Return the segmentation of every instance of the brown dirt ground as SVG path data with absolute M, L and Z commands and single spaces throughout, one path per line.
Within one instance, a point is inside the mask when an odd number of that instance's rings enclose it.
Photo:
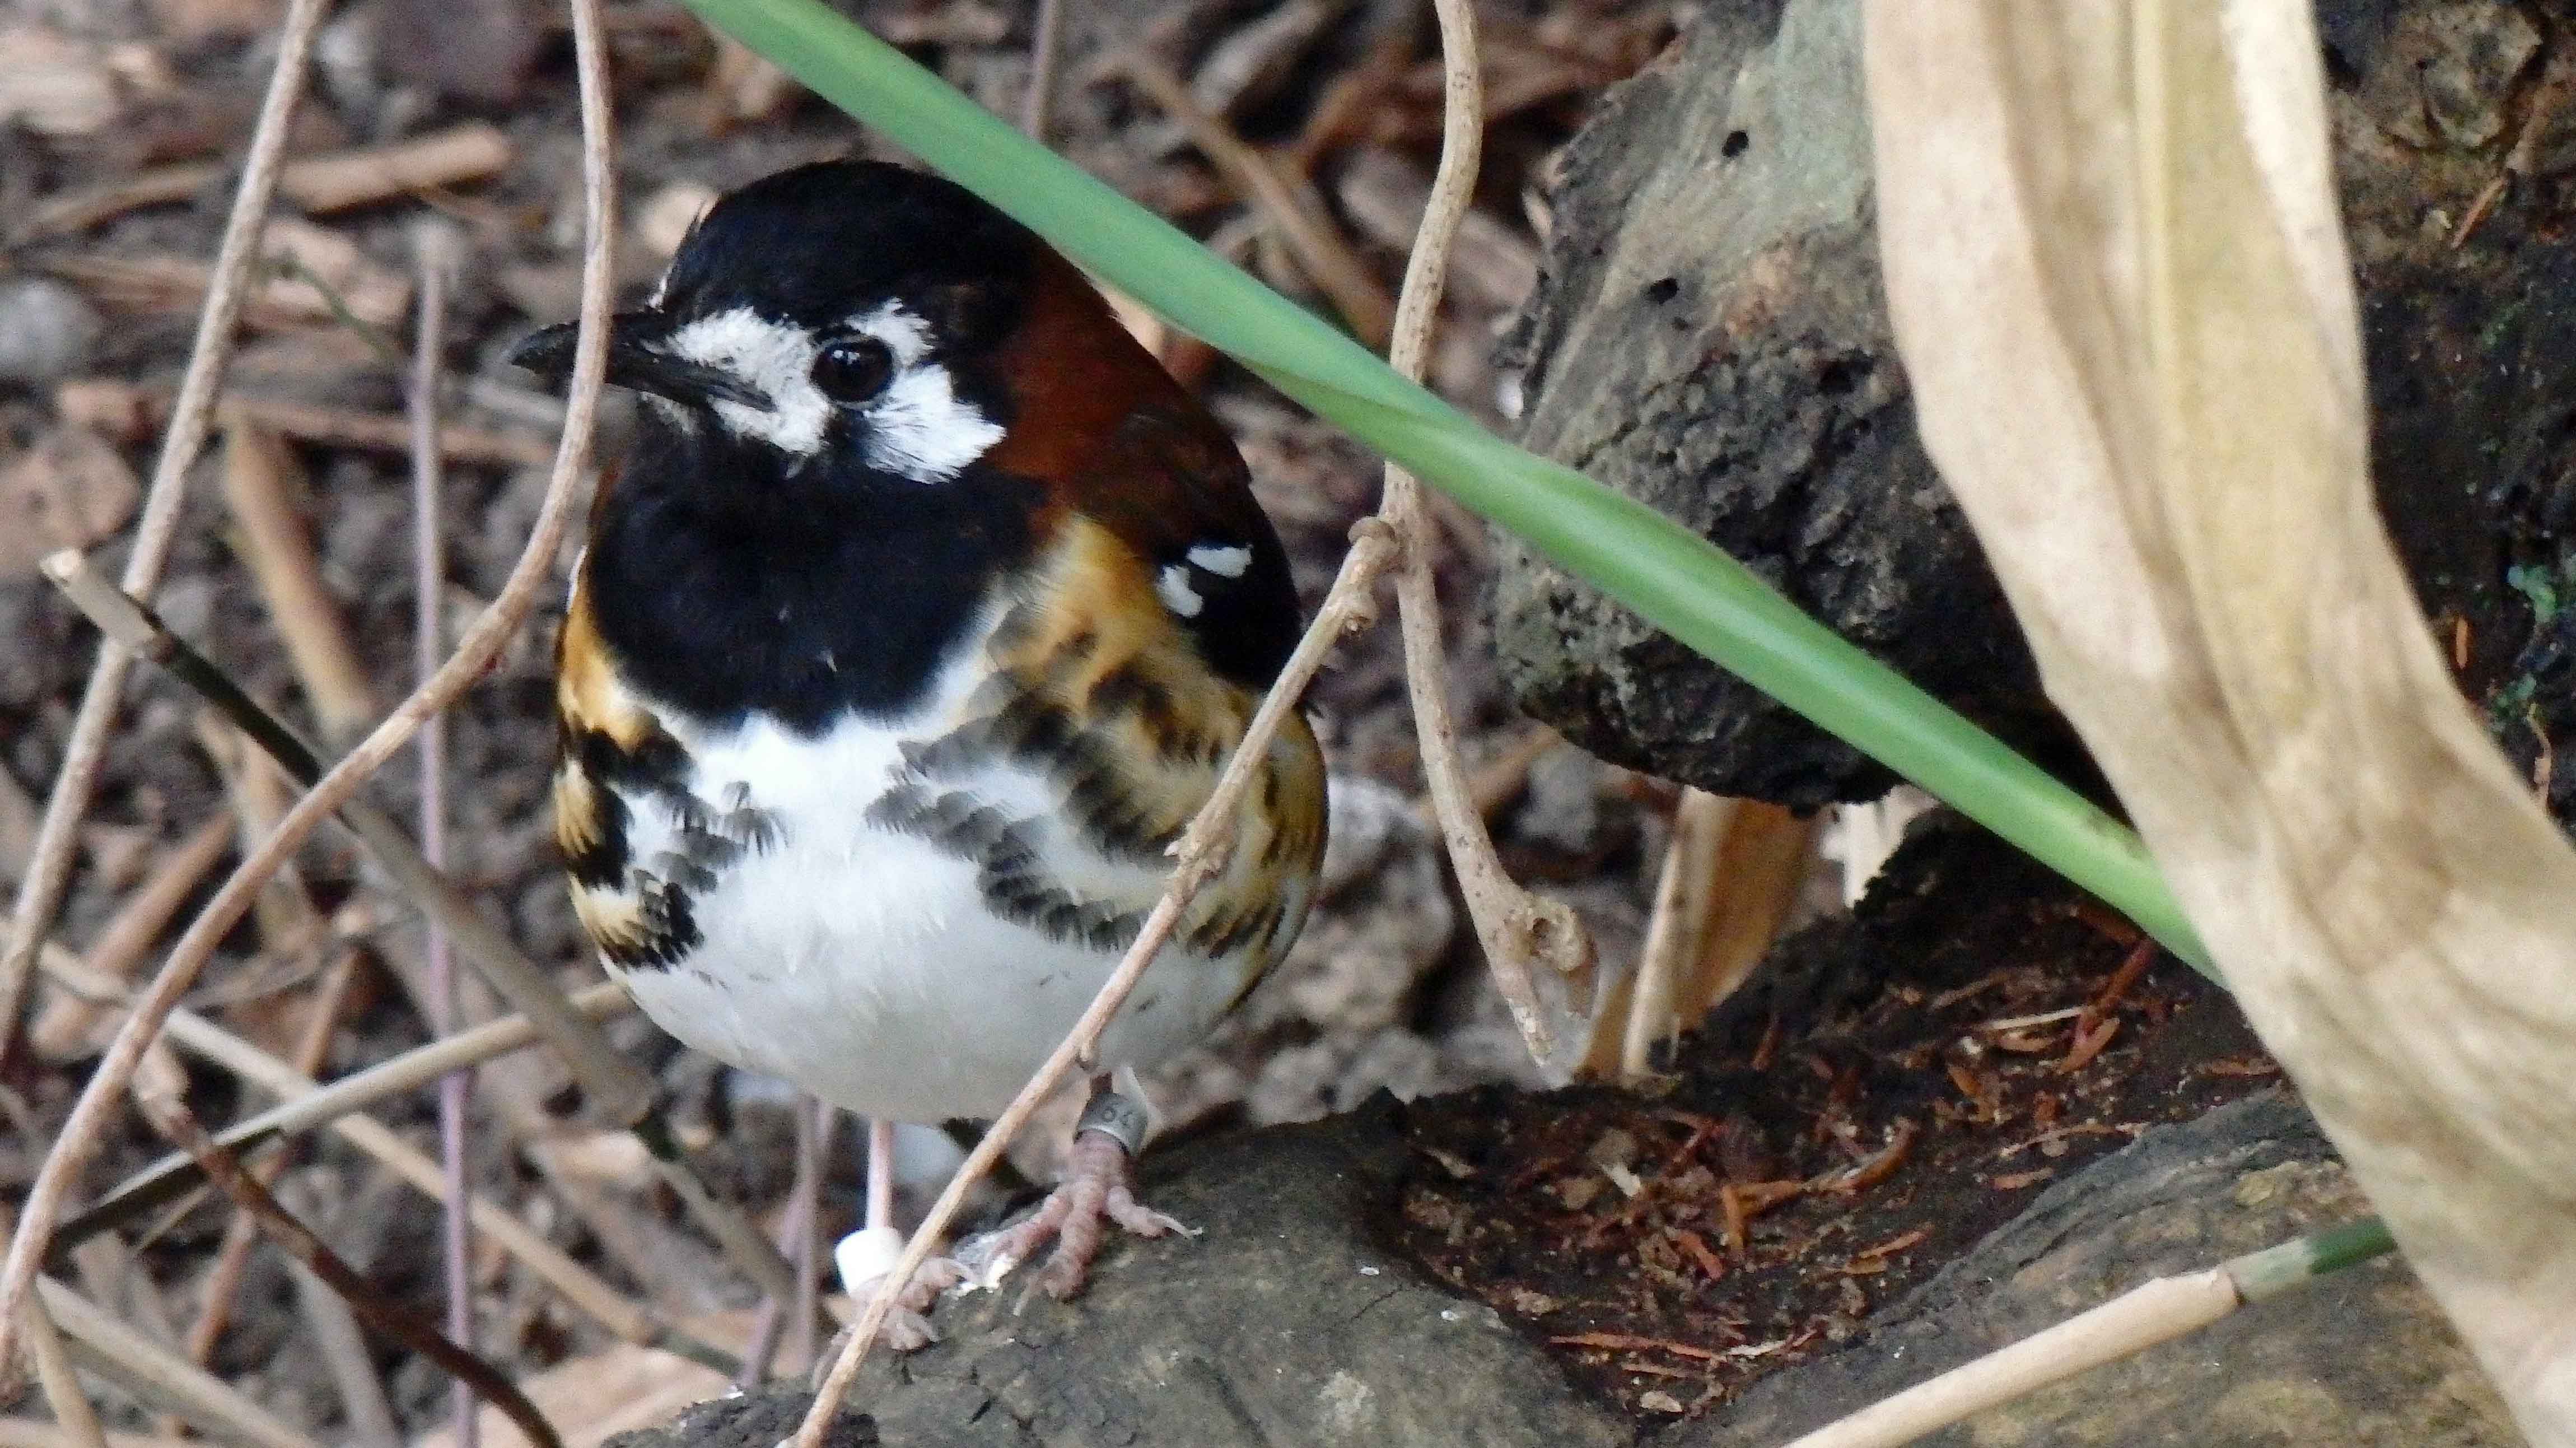
M 2277 1081 L 2277 1071 L 2225 996 L 2171 956 L 2130 944 L 2135 934 L 1984 834 L 1954 825 L 1917 834 L 1855 915 L 1817 923 L 1783 945 L 1766 988 L 1727 1004 L 1707 1030 L 1685 1040 L 1661 1089 L 1645 1094 L 1586 1087 L 1542 1096 L 1483 1088 L 1419 1104 L 1407 1115 L 1419 1167 L 1388 1230 L 1405 1251 L 1562 1352 L 1577 1383 L 1650 1419 L 1719 1405 L 1757 1378 L 1845 1343 L 1863 1322 L 2029 1204 L 2043 1186 L 2128 1143 L 2144 1126 L 2186 1119 Z

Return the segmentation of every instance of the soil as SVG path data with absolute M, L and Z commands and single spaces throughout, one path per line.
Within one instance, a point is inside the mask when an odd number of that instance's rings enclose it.
M 1541 1096 L 1485 1088 L 1416 1104 L 1406 1119 L 1417 1166 L 1390 1231 L 1433 1275 L 1490 1305 L 1562 1355 L 1577 1383 L 1649 1420 L 1723 1404 L 1759 1378 L 1840 1347 L 1865 1321 L 2027 1207 L 2042 1187 L 2127 1144 L 2149 1125 L 2179 1121 L 2278 1083 L 2278 1073 L 2224 993 L 1980 831 L 1938 823 L 1899 852 L 1855 916 L 1815 924 L 1776 951 L 1766 989 L 1727 1003 L 1708 1029 L 1684 1040 L 1660 1089 L 1644 1093 L 1585 1087 Z

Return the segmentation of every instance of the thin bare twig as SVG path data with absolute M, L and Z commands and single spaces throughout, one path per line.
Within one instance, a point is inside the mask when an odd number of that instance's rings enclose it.
M 279 190 L 308 213 L 320 214 L 378 202 L 397 196 L 438 190 L 499 173 L 510 166 L 516 152 L 505 133 L 487 122 L 475 121 L 404 140 L 301 159 L 285 168 Z
M 290 1253 L 286 1263 L 303 1325 L 303 1336 L 334 1385 L 344 1420 L 342 1434 L 352 1448 L 402 1448 L 403 1438 L 356 1309 L 330 1283 Z M 322 1195 L 309 1179 L 290 1179 L 282 1185 L 288 1196 L 272 1191 L 284 1209 L 300 1219 L 322 1216 Z M 236 1203 L 232 1220 L 252 1222 L 254 1232 L 261 1230 L 257 1213 Z M 265 1190 L 271 1184 L 258 1173 L 245 1173 Z
M 1526 790 L 1531 772 L 1538 762 L 1566 742 L 1553 728 L 1535 724 L 1505 744 L 1471 773 L 1468 789 L 1480 818 L 1490 818 Z M 1437 807 L 1427 793 L 1416 798 L 1414 806 L 1417 816 L 1427 828 L 1439 829 L 1440 821 Z
M 256 1402 L 61 1283 L 46 1277 L 38 1278 L 42 1300 L 81 1365 L 223 1439 L 255 1448 L 319 1448 L 315 1441 L 286 1424 Z
M 1652 1049 L 1705 1015 L 1743 983 L 1759 963 L 1801 894 L 1812 866 L 1815 822 L 1761 801 L 1721 797 L 1686 789 L 1675 810 L 1663 870 L 1638 965 L 1596 1022 L 1587 1070 L 1635 1079 L 1650 1073 Z
M 282 165 L 276 191 L 308 212 L 345 208 L 471 180 L 506 169 L 513 156 L 506 136 L 487 122 L 474 122 L 396 143 L 307 156 Z M 223 178 L 226 168 L 221 162 L 188 162 L 155 167 L 96 187 L 48 198 L 9 233 L 14 246 L 88 228 L 132 209 L 185 200 Z
M 456 1033 L 315 1089 L 289 1094 L 279 1105 L 249 1117 L 217 1134 L 218 1144 L 241 1152 L 271 1139 L 288 1139 L 363 1111 L 381 1101 L 411 1093 L 456 1070 L 542 1042 L 544 1034 L 524 1016 L 512 1015 Z M 115 1188 L 60 1231 L 66 1242 L 119 1224 L 133 1215 L 175 1199 L 197 1180 L 193 1161 L 174 1153 Z M 631 1012 L 634 1003 L 617 984 L 601 982 L 572 995 L 573 1008 L 595 1020 Z M 182 1017 L 173 1016 L 175 1035 Z
M 203 447 L 214 401 L 232 353 L 238 317 L 245 304 L 293 113 L 303 90 L 314 38 L 329 0 L 290 0 L 280 28 L 278 57 L 253 131 L 243 176 L 227 219 L 188 363 L 146 493 L 122 583 L 127 592 L 147 598 L 155 592 L 178 524 L 186 476 Z M 103 767 L 108 737 L 132 658 L 113 643 L 103 646 L 93 665 L 12 911 L 13 928 L 0 955 L 0 1059 L 14 1046 L 39 945 L 48 936 L 68 885 L 78 830 Z M 0 1270 L 0 1384 L 16 1375 L 9 1342 L 35 1270 L 29 1266 Z M 43 1214 L 30 1210 L 29 1221 L 42 1227 Z
M 1652 1049 L 1668 1037 L 1683 974 L 1697 957 L 1714 909 L 1719 857 L 1738 800 L 1696 789 L 1685 789 L 1674 812 L 1646 931 L 1630 986 L 1628 1008 L 1616 1041 L 1615 1076 L 1635 1081 L 1650 1074 Z M 1595 1061 L 1610 1042 L 1611 1022 L 1606 1017 L 1596 1030 Z
M 1173 852 L 1177 860 L 1164 896 L 1143 923 L 1132 946 L 1074 1026 L 961 1163 L 850 1332 L 794 1441 L 796 1448 L 818 1448 L 897 1297 L 943 1237 L 969 1194 L 1078 1060 L 1088 1059 L 1100 1034 L 1137 983 L 1199 889 L 1225 866 L 1239 808 L 1276 733 L 1338 640 L 1375 622 L 1374 587 L 1395 556 L 1393 540 L 1375 519 L 1365 519 L 1354 529 L 1354 541 L 1322 606 L 1248 725 L 1217 783 Z
M 1044 145 L 1051 120 L 1053 104 L 1060 76 L 1064 36 L 1065 0 L 1038 0 L 1032 35 L 1028 89 L 1023 96 L 1020 129 L 1032 139 Z
M 502 590 L 431 683 L 417 691 L 296 805 L 272 836 L 241 865 L 178 942 L 90 1077 L 27 1193 L 22 1222 L 0 1267 L 0 1364 L 13 1364 L 19 1307 L 33 1290 L 71 1190 L 103 1139 L 108 1119 L 148 1046 L 223 937 L 247 910 L 256 892 L 294 850 L 433 714 L 474 682 L 524 621 L 548 575 L 590 459 L 593 425 L 604 371 L 615 221 L 603 49 L 596 0 L 572 0 L 584 142 L 585 247 L 582 297 L 565 433 L 530 540 Z M 173 425 L 173 447 L 185 439 L 190 456 L 202 433 L 218 367 L 191 368 L 180 417 Z M 323 0 L 292 0 L 280 70 L 300 77 Z M 36 897 L 43 910 L 17 914 L 9 973 L 21 972 L 45 936 L 56 898 Z M 243 199 L 256 201 L 246 230 L 254 236 L 275 166 L 273 146 L 244 180 Z M 69 762 L 56 796 L 64 831 L 88 794 L 88 780 L 71 785 Z M 220 354 L 202 336 L 219 319 L 228 338 L 231 304 L 220 291 L 201 330 L 201 354 Z M 110 648 L 92 682 L 122 685 L 125 653 Z M 20 978 L 0 985 L 0 1006 L 14 1007 L 25 986 Z M 157 472 L 151 506 L 177 507 Z M 101 703 L 95 727 L 102 743 L 109 707 Z M 223 272 L 237 287 L 239 272 Z
M 715 1193 L 688 1163 L 687 1153 L 658 1109 L 635 1121 L 630 1129 L 647 1148 L 656 1176 L 680 1201 L 684 1210 L 711 1234 L 725 1254 L 764 1291 L 794 1295 L 793 1267 L 746 1213 Z
M 797 1293 L 789 1300 L 765 1296 L 757 1314 L 742 1370 L 734 1379 L 735 1388 L 749 1390 L 770 1378 L 773 1358 L 783 1352 L 792 1372 L 810 1373 L 815 1352 L 814 1330 L 819 1284 L 818 1223 L 820 1186 L 834 1124 L 834 1108 L 800 1093 L 793 1104 L 794 1156 L 793 1178 L 780 1225 L 781 1244 L 795 1269 Z
M 223 495 L 237 525 L 241 556 L 251 572 L 324 738 L 336 750 L 359 736 L 374 719 L 378 707 L 364 667 L 350 639 L 338 600 L 328 591 L 306 527 L 289 495 L 302 471 L 276 432 L 227 408 L 222 473 Z
M 94 968 L 121 981 L 130 977 L 197 886 L 232 847 L 236 830 L 228 816 L 214 815 L 161 859 L 151 875 L 126 898 L 86 952 Z M 26 1038 L 38 1061 L 62 1061 L 87 1053 L 107 1014 L 100 1006 L 68 995 L 55 995 L 39 1010 Z
M 0 1448 L 93 1448 L 54 1423 L 26 1417 L 0 1416 Z M 203 1448 L 199 1442 L 173 1435 L 159 1436 L 144 1434 L 111 1432 L 104 1435 L 108 1448 Z
M 1439 817 L 1448 854 L 1498 986 L 1533 1056 L 1550 1071 L 1569 1072 L 1585 1046 L 1549 999 L 1559 990 L 1588 989 L 1593 955 L 1590 939 L 1570 907 L 1523 890 L 1504 870 L 1485 826 L 1458 750 L 1448 694 L 1434 565 L 1434 534 L 1417 481 L 1390 462 L 1380 511 L 1404 553 L 1395 577 L 1407 680 L 1427 789 Z M 1446 77 L 1442 148 L 1424 218 L 1408 262 L 1390 349 L 1390 366 L 1409 379 L 1420 380 L 1444 285 L 1446 259 L 1473 195 L 1484 121 L 1471 0 L 1435 0 Z M 1579 1015 L 1590 1002 L 1577 998 L 1573 1013 Z
M 410 426 L 403 417 L 237 392 L 226 394 L 221 404 L 226 414 L 270 429 L 279 435 L 325 446 L 408 455 Z M 109 379 L 87 379 L 63 384 L 56 392 L 57 413 L 117 438 L 149 431 L 168 412 L 174 396 L 164 388 Z M 442 430 L 440 444 L 445 458 L 457 464 L 516 467 L 549 465 L 554 449 L 539 439 L 452 425 Z M 525 407 L 528 395 L 509 388 L 467 386 L 468 396 L 487 406 Z
M 2446 244 L 2455 251 L 2466 243 L 2513 187 L 2533 174 L 2539 165 L 2541 147 L 2576 88 L 2576 58 L 2571 58 L 2560 45 L 2548 49 L 2541 78 L 2528 97 L 2514 139 L 2496 176 L 2477 194 Z
M 415 666 L 420 684 L 427 685 L 440 662 L 445 578 L 442 518 L 444 482 L 438 406 L 447 280 L 455 264 L 455 238 L 442 223 L 424 222 L 415 229 L 418 311 L 414 365 L 407 403 L 413 434 L 411 461 L 415 519 Z M 446 1188 L 442 1235 L 449 1338 L 468 1353 L 474 1348 L 465 1116 L 473 1076 L 459 1070 L 439 1080 L 438 1121 Z M 433 870 L 445 869 L 445 722 L 442 714 L 425 719 L 419 738 L 419 834 L 424 862 Z M 462 1026 L 460 1003 L 446 929 L 434 915 L 427 920 L 424 948 L 434 1013 L 431 1034 L 443 1038 Z M 460 1376 L 455 1383 L 453 1440 L 458 1448 L 478 1448 L 479 1428 L 474 1379 Z
M 488 1398 L 540 1448 L 562 1448 L 561 1439 L 537 1408 L 501 1372 L 382 1297 L 342 1258 L 284 1208 L 231 1154 L 217 1147 L 200 1122 L 174 1095 L 138 1094 L 138 1103 L 157 1130 L 197 1160 L 210 1179 L 239 1205 L 254 1214 L 274 1241 L 343 1298 L 360 1319 L 379 1333 L 428 1358 L 455 1377 L 471 1381 L 479 1394 Z
M 2238 1291 L 2226 1268 L 2155 1280 L 2095 1308 L 1882 1401 L 1795 1440 L 1786 1448 L 1896 1448 L 1984 1409 L 2015 1400 L 2045 1386 L 2205 1327 L 2234 1311 L 2241 1304 Z
M 246 857 L 276 826 L 293 803 L 294 787 L 218 710 L 202 710 L 194 722 L 199 744 L 216 768 L 235 824 L 239 853 Z M 252 911 L 264 953 L 286 962 L 319 949 L 330 926 L 307 886 L 302 860 L 289 860 L 263 888 Z
M 668 1323 L 652 1307 L 634 1302 L 489 1198 L 472 1198 L 475 1226 L 580 1311 L 623 1340 L 670 1351 L 730 1374 L 738 1365 L 730 1355 Z M 167 1019 L 168 1038 L 287 1103 L 286 1108 L 225 1132 L 219 1143 L 256 1143 L 264 1136 L 244 1129 L 326 1094 L 316 1082 L 261 1049 L 192 1012 L 178 1008 Z M 444 1176 L 438 1164 L 384 1125 L 344 1102 L 326 1120 L 331 1130 L 427 1197 L 441 1196 Z M 195 1161 L 181 1156 L 186 1178 L 164 1163 L 148 1170 L 89 1213 L 64 1225 L 61 1238 L 76 1241 L 121 1219 L 119 1208 L 142 1209 L 177 1196 L 199 1172 Z M 101 978 L 68 951 L 49 943 L 39 958 L 44 972 L 63 987 L 105 1000 L 126 1000 L 122 984 Z M 435 1054 L 470 1044 L 473 1031 L 415 1055 L 428 1057 L 430 1070 L 413 1072 L 413 1088 L 455 1064 Z M 519 1045 L 538 1038 L 523 1022 L 519 1024 Z M 598 993 L 616 989 L 605 985 L 589 994 L 595 1007 Z
M 27 1302 L 25 1330 L 41 1387 L 56 1422 L 79 1448 L 106 1448 L 102 1427 L 72 1365 L 58 1329 L 40 1296 Z
M 39 811 L 35 802 L 7 770 L 0 770 L 0 874 L 15 878 L 22 871 L 34 848 Z
M 229 1219 L 213 1263 L 205 1276 L 197 1318 L 183 1344 L 190 1359 L 202 1365 L 210 1361 L 215 1346 L 230 1321 L 232 1307 L 257 1239 L 257 1223 L 247 1212 L 236 1209 Z M 309 1003 L 289 1064 L 308 1078 L 321 1070 L 359 968 L 362 955 L 356 946 L 344 946 L 336 963 L 323 976 Z M 268 1144 L 251 1168 L 264 1185 L 275 1183 L 293 1157 L 292 1144 L 282 1141 Z
M 1386 344 L 1394 311 L 1381 285 L 1308 191 L 1302 191 L 1272 159 L 1242 139 L 1228 123 L 1199 106 L 1183 80 L 1160 59 L 1140 49 L 1117 60 L 1116 69 L 1189 133 L 1193 145 L 1263 214 L 1294 253 L 1301 267 L 1363 341 L 1372 347 Z
M 787 1353 L 795 1372 L 810 1375 L 818 1350 L 815 1328 L 819 1315 L 821 1255 L 819 1248 L 821 1191 L 838 1122 L 837 1109 L 818 1098 L 800 1102 L 796 1118 L 796 1159 L 787 1216 L 791 1241 L 790 1256 L 796 1272 L 796 1295 L 788 1305 Z

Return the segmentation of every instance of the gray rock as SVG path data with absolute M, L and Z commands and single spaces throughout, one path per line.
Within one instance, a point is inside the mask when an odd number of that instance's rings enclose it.
M 794 1437 L 811 1402 L 811 1394 L 775 1386 L 758 1393 L 709 1401 L 690 1408 L 668 1428 L 623 1433 L 608 1440 L 607 1448 L 746 1448 L 774 1448 Z M 825 1448 L 876 1448 L 883 1441 L 865 1415 L 844 1413 L 825 1436 Z
M 89 364 L 105 326 L 99 314 L 77 289 L 51 277 L 20 277 L 0 281 L 0 384 L 43 385 L 78 372 Z
M 1567 153 L 1543 275 L 1508 359 L 1526 369 L 1523 441 L 1699 531 L 1830 626 L 2019 748 L 2061 768 L 2082 764 L 2045 698 L 1983 557 L 1915 437 L 1908 384 L 1893 348 L 1878 271 L 1870 145 L 1858 67 L 1858 0 L 1761 0 L 1705 7 L 1669 56 L 1610 95 Z M 2320 0 L 2336 168 L 2361 301 L 2381 509 L 2429 616 L 2465 647 L 2464 690 L 2488 702 L 2499 740 L 2525 764 L 2576 743 L 2576 709 L 2556 685 L 2576 638 L 2535 635 L 2535 613 L 2504 584 L 2507 565 L 2528 564 L 2564 598 L 2576 590 L 2576 436 L 2564 399 L 2576 391 L 2576 266 L 2556 231 L 2576 168 L 2576 120 L 2533 138 L 2534 174 L 2502 193 L 2463 246 L 2453 244 L 2500 170 L 2552 44 L 2507 0 Z M 1522 707 L 1609 759 L 1712 790 L 1804 807 L 1881 793 L 1887 773 L 1505 538 L 1493 609 L 1505 676 Z M 2576 820 L 2576 771 L 2559 771 L 2551 803 Z
M 1876 1320 L 1854 1349 L 1760 1381 L 1724 1413 L 1665 1431 L 1654 1448 L 1769 1448 L 2089 1308 L 2154 1277 L 2185 1273 L 2361 1215 L 2368 1206 L 2301 1107 L 2272 1092 L 2155 1133 L 2043 1194 L 2025 1213 Z M 2015 1444 L 2115 1448 L 2162 1444 L 2209 1448 L 2504 1448 L 2521 1443 L 2497 1398 L 2412 1275 L 2395 1259 L 2383 1259 L 2239 1311 L 2211 1328 L 2068 1381 L 1919 1441 L 1922 1448 Z
M 918 1354 L 868 1365 L 852 1399 L 870 1418 L 849 1441 L 901 1448 L 1062 1448 L 1154 1444 L 1239 1448 L 1289 1443 L 1501 1448 L 1517 1445 L 1767 1448 L 1939 1371 L 2059 1321 L 2151 1276 L 2194 1270 L 2356 1214 L 2363 1204 L 2301 1108 L 2273 1093 L 2146 1136 L 2045 1193 L 2023 1215 L 1885 1314 L 1849 1350 L 1757 1382 L 1740 1401 L 1703 1419 L 1647 1428 L 1573 1390 L 1547 1356 L 1485 1305 L 1461 1299 L 1380 1250 L 1372 1234 L 1411 1169 L 1398 1108 L 1385 1096 L 1347 1117 L 1222 1139 L 1148 1167 L 1147 1197 L 1205 1232 L 1198 1240 L 1113 1244 L 1082 1299 L 1061 1305 L 1020 1286 L 941 1303 L 934 1318 L 946 1341 Z M 2515 1442 L 2496 1400 L 2404 1267 L 2385 1261 L 2266 1302 L 2197 1335 L 2071 1381 L 1926 1442 L 1937 1445 L 2387 1445 L 2392 1448 L 2500 1448 Z M 772 1448 L 809 1400 L 785 1389 L 697 1408 L 672 1430 L 617 1439 L 619 1448 Z
M 1454 1297 L 1371 1243 L 1366 1225 L 1392 1201 L 1408 1164 L 1391 1099 L 1383 1097 L 1350 1116 L 1211 1142 L 1176 1171 L 1149 1171 L 1149 1201 L 1205 1232 L 1201 1238 L 1113 1246 L 1081 1299 L 1060 1305 L 1014 1281 L 998 1292 L 943 1302 L 934 1320 L 948 1340 L 898 1363 L 872 1362 L 856 1392 L 888 1444 L 1072 1448 L 1153 1443 L 1209 1448 L 1261 1445 L 1606 1445 L 1631 1443 L 1634 1434 L 1617 1415 L 1574 1396 L 1550 1360 L 1486 1306 Z

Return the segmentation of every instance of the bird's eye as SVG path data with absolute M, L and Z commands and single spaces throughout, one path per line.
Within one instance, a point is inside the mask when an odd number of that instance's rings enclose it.
M 811 377 L 818 388 L 835 402 L 852 405 L 867 402 L 883 391 L 893 377 L 894 359 L 886 343 L 872 337 L 839 338 L 823 344 L 813 364 Z

